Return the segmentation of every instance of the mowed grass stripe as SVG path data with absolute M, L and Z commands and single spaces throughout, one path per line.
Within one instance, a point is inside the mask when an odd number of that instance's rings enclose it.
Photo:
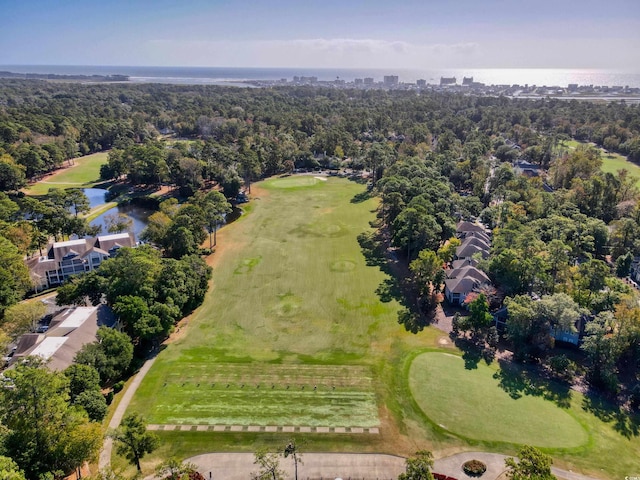
M 523 395 L 519 398 L 513 398 L 498 386 L 498 381 L 494 376 L 495 370 L 483 364 L 479 364 L 476 369 L 468 370 L 460 357 L 436 352 L 422 354 L 415 358 L 410 368 L 409 382 L 415 400 L 429 418 L 447 430 L 476 440 L 512 442 L 550 448 L 569 448 L 583 446 L 588 440 L 588 435 L 578 422 L 566 411 L 559 408 L 553 403 L 538 396 Z

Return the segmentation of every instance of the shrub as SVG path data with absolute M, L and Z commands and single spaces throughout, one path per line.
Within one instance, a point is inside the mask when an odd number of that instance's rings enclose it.
M 478 477 L 484 474 L 487 468 L 485 464 L 478 460 L 474 459 L 468 461 L 463 464 L 463 470 L 466 474 L 470 476 L 474 476 Z
M 113 392 L 116 393 L 120 392 L 124 387 L 125 383 L 124 381 L 117 381 L 113 386 Z

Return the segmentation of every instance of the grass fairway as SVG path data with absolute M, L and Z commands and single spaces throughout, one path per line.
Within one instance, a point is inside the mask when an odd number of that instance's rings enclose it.
M 374 427 L 380 424 L 373 373 L 376 342 L 388 342 L 393 336 L 406 335 L 396 323 L 396 303 L 381 303 L 374 291 L 385 277 L 376 267 L 367 267 L 355 237 L 367 228 L 377 201 L 349 202 L 364 186 L 341 179 L 321 180 L 312 176 L 293 176 L 272 179 L 259 185 L 265 198 L 256 199 L 253 213 L 228 228 L 232 236 L 224 238 L 225 259 L 214 272 L 214 288 L 194 317 L 186 336 L 166 349 L 140 387 L 131 408 L 146 413 L 150 423 L 175 424 L 276 425 L 343 427 Z
M 499 380 L 493 376 L 496 371 L 483 364 L 479 364 L 477 369 L 467 370 L 461 357 L 440 353 L 426 353 L 417 357 L 410 367 L 409 382 L 415 399 L 427 416 L 442 427 L 459 435 L 478 440 L 514 442 L 549 448 L 574 448 L 584 445 L 588 439 L 588 435 L 578 422 L 566 411 L 539 396 L 523 395 L 515 398 L 499 387 Z
M 74 159 L 75 165 L 65 169 L 29 186 L 25 191 L 28 195 L 46 195 L 50 188 L 90 188 L 101 182 L 100 177 L 100 167 L 107 162 L 108 156 L 108 152 L 101 152 Z
M 640 166 L 635 163 L 630 161 L 625 157 L 617 153 L 609 152 L 594 145 L 593 146 L 601 151 L 602 165 L 601 170 L 606 173 L 611 173 L 616 174 L 618 170 L 625 169 L 629 171 L 630 175 L 636 178 L 636 184 L 640 189 Z M 581 145 L 585 144 L 574 140 L 564 141 L 564 145 L 571 149 L 574 149 Z
M 631 425 L 622 426 L 620 417 L 586 401 L 580 394 L 570 391 L 566 410 L 540 398 L 513 400 L 504 392 L 507 377 L 495 380 L 496 365 L 471 371 L 456 368 L 461 359 L 443 357 L 444 369 L 415 386 L 417 375 L 422 375 L 419 356 L 412 371 L 413 358 L 427 351 L 457 352 L 444 333 L 431 327 L 414 336 L 397 323 L 397 303 L 382 303 L 375 291 L 387 276 L 376 267 L 367 266 L 356 238 L 358 234 L 371 229 L 369 222 L 375 219 L 376 199 L 363 199 L 364 186 L 335 176 L 323 181 L 307 175 L 275 178 L 256 184 L 245 215 L 219 232 L 212 284 L 203 304 L 159 356 L 136 393 L 128 410 L 144 413 L 150 423 L 194 425 L 260 425 L 344 427 L 378 427 L 380 434 L 294 433 L 306 442 L 305 451 L 379 452 L 406 455 L 426 447 L 438 457 L 464 450 L 485 450 L 515 455 L 519 444 L 527 442 L 545 446 L 557 466 L 607 478 L 620 478 L 640 471 L 640 442 Z M 183 458 L 209 451 L 255 451 L 258 447 L 281 445 L 291 433 L 160 431 L 161 447 L 142 461 L 145 474 L 151 473 L 155 464 L 173 454 Z M 451 401 L 441 401 L 433 412 L 423 398 L 448 390 Z M 484 396 L 504 404 L 484 409 L 481 403 L 454 403 L 460 398 L 484 401 Z M 494 415 L 508 416 L 508 429 L 501 430 Z M 114 468 L 125 467 L 125 460 L 114 455 Z M 136 473 L 131 466 L 126 474 Z

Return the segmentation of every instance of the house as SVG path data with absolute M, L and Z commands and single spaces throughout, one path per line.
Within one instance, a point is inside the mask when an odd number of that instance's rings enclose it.
M 484 283 L 490 283 L 490 280 L 486 273 L 480 270 L 474 266 L 466 266 L 461 268 L 446 270 L 445 273 L 447 278 L 450 279 L 465 277 L 471 277 Z
M 36 291 L 60 285 L 70 276 L 91 271 L 99 267 L 102 262 L 115 255 L 120 248 L 136 246 L 135 234 L 129 232 L 82 239 L 72 240 L 61 242 L 56 242 L 48 246 L 46 255 L 27 259 L 26 263 Z
M 482 271 L 471 265 L 467 265 L 459 268 L 445 270 L 446 279 L 445 280 L 445 288 L 444 292 L 445 296 L 450 303 L 462 304 L 469 293 L 481 285 L 491 283 L 489 277 Z
M 464 301 L 468 294 L 481 285 L 483 282 L 473 277 L 458 277 L 460 278 L 445 279 L 445 297 L 450 303 L 461 305 Z
M 18 340 L 13 362 L 28 356 L 37 356 L 46 361 L 49 368 L 58 371 L 62 371 L 72 364 L 75 357 L 85 344 L 95 342 L 99 326 L 117 327 L 117 322 L 111 310 L 105 304 L 97 307 L 76 307 L 59 311 L 54 316 L 46 333 L 29 333 L 24 335 Z
M 482 285 L 492 284 L 486 273 L 477 268 L 478 262 L 477 256 L 486 259 L 489 255 L 491 247 L 490 233 L 482 224 L 462 221 L 456 225 L 456 236 L 462 240 L 461 245 L 456 248 L 455 258 L 451 263 L 452 268 L 445 271 L 445 296 L 450 303 L 462 305 L 467 295 Z
M 456 230 L 456 235 L 460 238 L 465 238 L 469 233 L 474 232 L 479 232 L 487 234 L 487 229 L 482 225 L 477 223 L 473 223 L 468 221 L 462 221 L 457 223 Z
M 477 266 L 479 262 L 477 259 L 471 258 L 464 258 L 466 259 L 453 260 L 451 263 L 452 269 L 458 269 L 467 266 Z
M 524 175 L 528 177 L 536 177 L 540 176 L 541 170 L 541 166 L 533 164 L 525 160 L 520 160 L 513 163 L 513 167 L 516 174 Z
M 488 258 L 490 251 L 490 246 L 480 239 L 473 237 L 469 237 L 464 240 L 461 245 L 456 248 L 456 254 L 455 252 L 456 259 L 467 259 L 472 257 L 478 253 L 484 259 Z

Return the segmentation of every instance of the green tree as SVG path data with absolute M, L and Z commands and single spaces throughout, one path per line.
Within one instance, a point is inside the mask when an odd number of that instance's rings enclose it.
M 2 154 L 0 157 L 0 191 L 6 192 L 17 191 L 26 185 L 25 167 L 16 163 L 10 155 L 6 154 Z
M 265 449 L 261 449 L 254 453 L 255 458 L 254 463 L 259 466 L 259 472 L 251 474 L 252 480 L 284 480 L 284 472 L 280 469 L 279 460 L 279 454 L 269 452 Z
M 551 472 L 552 458 L 534 447 L 524 445 L 518 453 L 519 460 L 517 461 L 513 458 L 506 458 L 505 465 L 508 469 L 507 475 L 513 480 L 556 480 L 556 478 Z
M 8 453 L 24 471 L 28 478 L 36 478 L 41 474 L 60 471 L 68 473 L 86 461 L 95 458 L 102 443 L 102 435 L 100 425 L 89 422 L 85 414 L 69 406 L 68 381 L 64 373 L 48 371 L 40 359 L 30 358 L 4 373 L 4 388 L 0 388 L 0 421 L 8 430 L 4 442 L 4 447 Z
M 216 234 L 219 226 L 224 223 L 225 215 L 231 213 L 232 209 L 231 206 L 223 194 L 214 190 L 212 190 L 206 194 L 197 194 L 194 199 L 194 203 L 200 206 L 203 213 L 207 230 L 209 233 L 209 244 L 211 248 L 217 244 Z M 212 245 L 211 236 L 212 232 L 214 237 Z
M 105 397 L 100 391 L 92 390 L 88 390 L 80 393 L 75 399 L 74 404 L 83 408 L 86 412 L 90 420 L 98 422 L 102 420 L 105 416 L 108 408 Z
M 20 470 L 18 466 L 10 457 L 0 456 L 0 480 L 26 480 L 25 476 L 22 470 Z
M 405 471 L 399 475 L 398 480 L 433 480 L 433 476 L 431 469 L 433 466 L 433 457 L 430 451 L 421 450 L 417 452 L 413 456 L 406 459 L 406 467 Z
M 92 366 L 99 372 L 101 379 L 103 383 L 121 378 L 128 368 L 133 358 L 133 345 L 129 336 L 109 327 L 102 326 L 98 329 L 97 336 L 98 341 L 94 343 L 84 345 L 76 355 L 74 362 Z
M 419 308 L 425 311 L 432 311 L 437 305 L 436 294 L 441 292 L 445 277 L 442 259 L 434 252 L 427 249 L 420 251 L 417 258 L 410 263 L 409 267 L 413 277 L 412 280 L 419 294 Z
M 176 458 L 170 458 L 159 465 L 156 469 L 156 476 L 157 476 L 164 480 L 188 480 L 191 473 L 198 471 L 196 465 L 182 462 Z
M 11 338 L 15 340 L 23 334 L 28 332 L 35 331 L 38 322 L 44 315 L 46 311 L 46 307 L 41 301 L 33 301 L 29 302 L 24 302 L 13 305 L 5 310 L 4 319 L 0 321 L 0 326 L 9 334 Z
M 154 434 L 147 431 L 147 426 L 142 416 L 135 414 L 128 414 L 123 419 L 121 425 L 110 434 L 116 443 L 116 450 L 117 454 L 125 457 L 130 463 L 134 464 L 139 472 L 141 472 L 140 460 L 148 453 L 153 452 L 157 447 L 159 443 L 158 437 Z
M 478 332 L 486 331 L 493 323 L 493 318 L 489 311 L 489 304 L 485 296 L 482 292 L 469 305 L 470 314 L 467 321 L 472 330 L 477 333 Z
M 0 235 L 0 317 L 2 317 L 6 308 L 18 302 L 24 294 L 31 286 L 31 282 L 28 270 L 17 247 L 4 237 Z
M 69 379 L 69 390 L 71 402 L 74 402 L 76 397 L 84 391 L 95 391 L 100 392 L 100 377 L 98 372 L 94 367 L 87 365 L 74 363 L 67 368 L 64 372 L 65 376 Z

